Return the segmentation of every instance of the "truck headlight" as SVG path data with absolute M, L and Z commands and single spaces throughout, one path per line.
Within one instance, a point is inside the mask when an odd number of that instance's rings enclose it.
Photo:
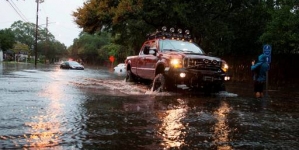
M 171 59 L 170 62 L 171 66 L 173 66 L 175 68 L 182 68 L 182 64 L 180 59 Z
M 222 61 L 222 64 L 221 69 L 225 72 L 227 72 L 229 67 L 227 63 L 224 61 Z
M 230 76 L 225 76 L 224 79 L 225 81 L 229 81 L 230 80 Z

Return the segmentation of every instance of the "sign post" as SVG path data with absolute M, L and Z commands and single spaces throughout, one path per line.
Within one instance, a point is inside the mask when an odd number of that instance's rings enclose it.
M 113 64 L 115 59 L 114 56 L 111 55 L 109 58 L 109 59 L 111 63 L 111 68 L 113 68 Z
M 263 53 L 266 57 L 266 62 L 267 60 L 268 66 L 271 62 L 271 53 L 272 49 L 271 45 L 267 44 L 263 45 Z M 268 70 L 266 73 L 266 92 L 265 96 L 268 97 L 268 84 L 269 86 L 268 81 Z

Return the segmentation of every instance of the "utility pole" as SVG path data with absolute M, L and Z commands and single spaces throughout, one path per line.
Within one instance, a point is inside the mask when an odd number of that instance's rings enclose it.
M 36 20 L 35 35 L 35 68 L 37 68 L 37 44 L 38 38 L 37 40 L 38 30 L 38 17 L 39 7 L 39 3 L 41 3 L 45 1 L 43 0 L 36 0 L 37 5 L 36 16 Z
M 48 17 L 46 17 L 46 43 L 45 47 L 46 45 L 45 50 L 45 63 L 47 63 L 48 53 Z

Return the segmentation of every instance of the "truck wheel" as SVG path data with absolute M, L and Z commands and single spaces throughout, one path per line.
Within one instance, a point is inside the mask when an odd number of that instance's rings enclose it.
M 127 82 L 134 82 L 134 74 L 130 71 L 132 70 L 127 70 L 126 81 Z
M 153 81 L 152 90 L 152 91 L 163 92 L 165 88 L 165 77 L 162 73 L 158 73 L 160 74 L 157 74 Z

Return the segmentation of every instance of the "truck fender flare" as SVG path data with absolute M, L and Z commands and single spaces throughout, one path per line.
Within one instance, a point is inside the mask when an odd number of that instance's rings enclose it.
M 130 70 L 131 68 L 131 60 L 129 60 L 125 63 L 127 64 L 126 70 Z
M 155 76 L 156 75 L 160 73 L 164 73 L 165 65 L 165 63 L 163 62 L 158 62 L 156 66 L 155 72 Z

